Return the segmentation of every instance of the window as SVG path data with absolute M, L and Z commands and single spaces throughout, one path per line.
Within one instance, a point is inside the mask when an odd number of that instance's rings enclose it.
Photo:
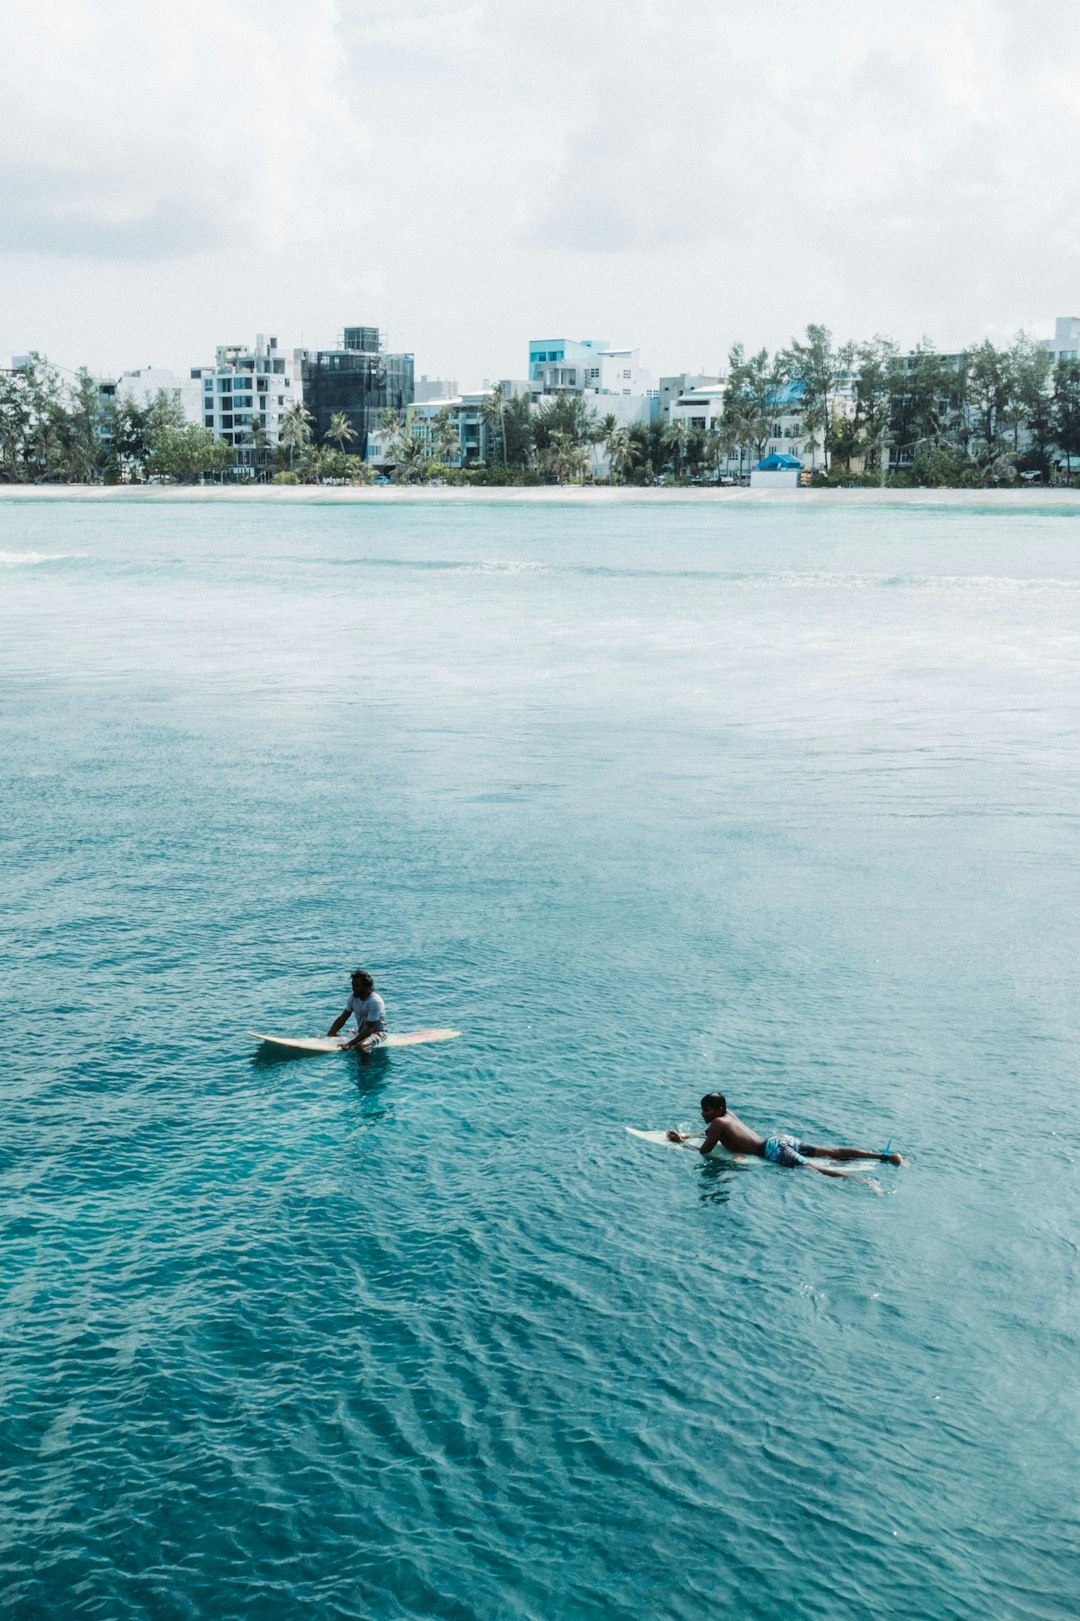
M 624 369 L 622 373 L 623 379 L 628 380 L 631 378 L 632 372 L 628 369 Z
M 231 393 L 231 386 L 232 388 L 231 378 L 218 378 L 218 392 Z
M 233 417 L 230 415 L 225 415 L 222 419 L 222 425 L 224 429 L 231 429 L 233 425 Z M 227 441 L 231 443 L 231 438 Z
M 206 415 L 204 419 L 205 427 L 212 430 L 213 429 L 214 421 L 213 414 L 209 415 Z
M 624 388 L 622 391 L 622 395 L 629 396 L 631 392 L 629 388 Z

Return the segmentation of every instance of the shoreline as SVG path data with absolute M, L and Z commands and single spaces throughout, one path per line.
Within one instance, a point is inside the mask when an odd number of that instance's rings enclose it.
M 272 486 L 18 485 L 0 485 L 0 501 L 21 502 L 233 503 L 318 505 L 498 503 L 575 505 L 724 504 L 810 504 L 998 507 L 1010 510 L 1080 508 L 1080 489 L 1055 488 L 982 490 L 939 488 L 897 490 L 884 488 L 759 490 L 745 488 L 666 488 L 623 486 L 347 486 Z

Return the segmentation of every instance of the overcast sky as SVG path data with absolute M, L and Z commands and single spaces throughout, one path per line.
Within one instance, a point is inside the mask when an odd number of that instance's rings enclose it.
M 476 385 L 485 377 L 524 375 L 530 336 L 597 336 L 641 348 L 643 363 L 658 372 L 719 367 L 733 340 L 774 348 L 816 320 L 842 338 L 887 333 L 908 346 L 927 333 L 943 348 L 1017 332 L 1049 333 L 1055 314 L 1080 314 L 1080 15 L 1076 0 L 776 0 L 160 0 L 4 0 L 0 8 L 0 358 L 36 347 L 61 364 L 107 371 L 154 363 L 185 367 L 210 360 L 214 346 L 273 331 L 283 344 L 330 344 L 345 323 L 377 324 L 426 371 Z

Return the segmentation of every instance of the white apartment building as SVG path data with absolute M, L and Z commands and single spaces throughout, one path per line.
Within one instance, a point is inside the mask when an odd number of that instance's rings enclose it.
M 430 378 L 425 374 L 414 382 L 414 401 L 421 403 L 434 400 L 448 401 L 459 396 L 458 382 L 452 379 Z
M 418 440 L 429 458 L 447 460 L 447 465 L 457 468 L 483 464 L 498 464 L 501 454 L 497 431 L 486 419 L 484 408 L 493 391 L 491 386 L 477 391 L 459 393 L 451 397 L 435 397 L 417 400 L 406 406 L 404 417 L 405 430 Z M 367 460 L 379 467 L 392 466 L 394 458 L 391 436 L 381 427 L 368 434 Z M 439 446 L 438 418 L 447 411 L 456 434 L 457 445 L 448 458 L 443 456 Z M 507 400 L 530 393 L 530 385 L 522 380 L 502 379 L 499 384 Z
M 189 421 L 197 422 L 200 405 L 200 390 L 192 377 L 184 378 L 169 368 L 150 365 L 142 368 L 123 372 L 115 381 L 115 394 L 116 400 L 126 397 L 142 408 L 150 404 L 163 392 L 180 405 Z
M 806 385 L 800 382 L 791 382 L 778 386 L 768 401 L 771 414 L 763 456 L 781 455 L 800 458 L 807 466 L 814 460 L 815 449 L 820 453 L 820 443 L 816 446 L 802 419 L 802 401 Z M 724 385 L 716 381 L 687 391 L 670 403 L 669 419 L 672 424 L 683 422 L 689 429 L 704 432 L 720 428 L 723 416 Z M 720 462 L 716 471 L 734 476 L 741 470 L 737 451 Z M 745 446 L 741 471 L 747 471 Z
M 600 416 L 613 415 L 620 426 L 651 421 L 659 409 L 659 389 L 655 377 L 641 366 L 638 349 L 615 349 L 605 340 L 538 339 L 529 341 L 529 385 L 536 404 L 545 397 L 564 391 L 581 392 Z
M 665 421 L 669 421 L 672 404 L 686 394 L 721 385 L 723 380 L 719 374 L 701 374 L 683 373 L 670 376 L 661 376 L 659 380 L 658 396 L 659 402 L 659 416 Z
M 1055 323 L 1055 336 L 1051 339 L 1041 340 L 1039 346 L 1048 352 L 1055 362 L 1062 358 L 1074 359 L 1080 357 L 1080 317 L 1057 317 Z
M 281 419 L 291 406 L 302 401 L 301 359 L 299 350 L 289 354 L 279 349 L 276 337 L 259 334 L 252 350 L 239 346 L 218 346 L 214 366 L 192 369 L 191 378 L 196 387 L 196 421 L 226 443 L 236 447 L 238 476 L 251 478 L 255 474 L 258 454 L 252 443 L 251 427 L 257 422 L 265 432 L 268 445 L 279 443 Z
M 118 377 L 104 377 L 97 380 L 97 392 L 100 408 L 99 438 L 104 446 L 111 450 L 115 442 L 114 423 L 114 409 L 127 400 L 143 410 L 154 402 L 161 393 L 169 397 L 180 407 L 187 421 L 194 421 L 198 400 L 197 385 L 166 367 L 147 366 L 136 370 L 126 371 Z
M 484 403 L 491 397 L 492 389 L 461 393 L 452 398 L 418 401 L 406 407 L 406 427 L 424 446 L 426 454 L 436 459 L 446 459 L 448 465 L 458 468 L 488 461 L 491 447 L 489 427 L 483 416 Z M 437 420 L 445 410 L 456 432 L 457 449 L 447 457 L 443 458 L 438 441 Z
M 688 428 L 706 431 L 719 426 L 723 412 L 724 385 L 718 380 L 694 387 L 690 387 L 667 402 L 667 416 L 670 423 L 685 423 Z

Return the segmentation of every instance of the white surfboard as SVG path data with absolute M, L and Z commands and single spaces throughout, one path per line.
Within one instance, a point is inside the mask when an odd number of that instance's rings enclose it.
M 626 1125 L 625 1130 L 633 1137 L 656 1145 L 683 1150 L 689 1149 L 697 1153 L 700 1146 L 700 1137 L 692 1139 L 688 1142 L 671 1142 L 665 1130 L 643 1130 Z M 746 1163 L 749 1156 L 732 1154 L 721 1144 L 717 1144 L 707 1157 L 714 1161 L 724 1161 L 732 1163 Z
M 333 1038 L 289 1038 L 249 1031 L 249 1035 L 267 1046 L 295 1053 L 320 1054 L 340 1052 L 344 1050 L 341 1040 Z M 461 1032 L 447 1028 L 427 1028 L 411 1032 L 401 1033 L 395 1032 L 385 1036 L 375 1049 L 409 1047 L 424 1044 L 450 1041 L 460 1037 Z

